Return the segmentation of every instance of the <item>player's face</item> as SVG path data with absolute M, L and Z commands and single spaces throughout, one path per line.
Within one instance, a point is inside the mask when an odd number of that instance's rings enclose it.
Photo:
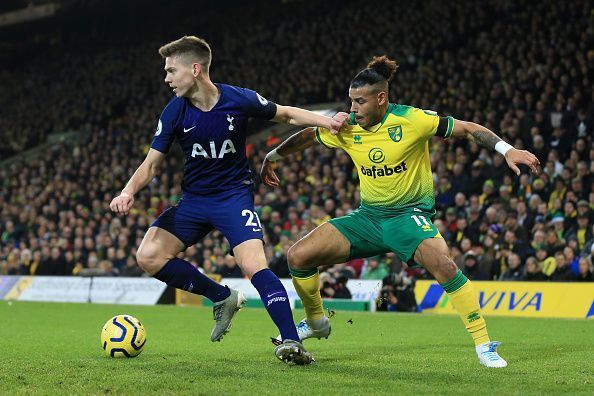
M 378 92 L 370 86 L 366 85 L 361 87 L 349 89 L 349 96 L 351 100 L 351 112 L 354 113 L 356 121 L 361 127 L 366 128 L 370 127 L 379 123 L 385 114 L 385 110 L 384 106 L 387 99 L 387 94 L 383 91 Z
M 195 85 L 195 80 L 194 71 L 191 65 L 187 65 L 180 57 L 175 56 L 173 57 L 166 57 L 164 70 L 166 71 L 165 83 L 173 89 L 174 94 L 178 97 L 189 96 L 189 94 Z

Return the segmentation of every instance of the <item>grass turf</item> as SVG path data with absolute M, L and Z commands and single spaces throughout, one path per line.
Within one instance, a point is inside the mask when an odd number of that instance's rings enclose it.
M 506 369 L 486 369 L 479 365 L 471 341 L 458 317 L 407 314 L 338 312 L 332 319 L 333 333 L 328 340 L 306 340 L 305 345 L 316 357 L 317 362 L 310 366 L 288 366 L 275 359 L 269 337 L 278 333 L 263 309 L 247 308 L 239 313 L 229 334 L 219 343 L 210 343 L 209 336 L 213 322 L 211 309 L 168 306 L 125 306 L 78 304 L 33 303 L 0 301 L 0 394 L 107 394 L 112 393 L 173 394 L 422 394 L 594 394 L 594 321 L 508 318 L 493 317 L 487 318 L 492 338 L 505 342 L 499 351 L 510 363 Z M 106 356 L 100 346 L 99 333 L 105 321 L 119 312 L 137 316 L 146 327 L 148 340 L 144 351 L 135 359 L 113 359 Z M 296 312 L 296 319 L 300 319 L 302 312 Z

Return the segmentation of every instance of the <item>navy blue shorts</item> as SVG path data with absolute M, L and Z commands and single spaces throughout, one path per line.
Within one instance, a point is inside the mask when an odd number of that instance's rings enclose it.
M 252 187 L 239 190 L 233 190 L 221 194 L 206 196 L 202 196 L 185 193 L 178 204 L 165 210 L 151 225 L 166 230 L 174 235 L 183 242 L 186 248 L 195 244 L 203 238 L 214 229 L 221 231 L 228 241 L 232 249 L 244 241 L 252 239 L 263 239 L 263 233 L 261 224 L 254 207 L 253 192 Z

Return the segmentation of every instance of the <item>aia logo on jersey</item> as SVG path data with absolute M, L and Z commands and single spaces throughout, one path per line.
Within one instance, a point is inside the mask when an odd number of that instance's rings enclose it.
M 218 150 L 214 141 L 209 141 L 209 145 L 210 153 L 198 143 L 195 143 L 192 150 L 191 157 L 195 158 L 200 156 L 206 159 L 214 159 L 218 158 L 221 159 L 228 153 L 237 153 L 233 143 L 229 138 L 223 141 L 220 151 Z
M 390 137 L 394 142 L 398 142 L 402 140 L 402 127 L 399 125 L 395 127 L 388 128 L 388 133 Z

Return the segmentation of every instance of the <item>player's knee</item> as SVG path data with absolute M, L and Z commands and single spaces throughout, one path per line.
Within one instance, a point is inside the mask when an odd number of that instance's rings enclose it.
M 305 269 L 309 268 L 308 265 L 308 261 L 303 253 L 304 253 L 302 249 L 300 249 L 299 244 L 295 244 L 288 249 L 287 256 L 287 260 L 288 264 L 291 268 L 300 269 Z
M 162 267 L 163 263 L 156 253 L 156 250 L 141 246 L 138 250 L 136 254 L 136 259 L 139 266 L 142 269 L 146 272 L 152 275 L 158 271 Z
M 447 279 L 452 279 L 456 274 L 458 270 L 457 266 L 452 259 L 446 256 L 443 256 L 440 260 L 439 262 L 438 269 L 442 276 L 443 277 Z

